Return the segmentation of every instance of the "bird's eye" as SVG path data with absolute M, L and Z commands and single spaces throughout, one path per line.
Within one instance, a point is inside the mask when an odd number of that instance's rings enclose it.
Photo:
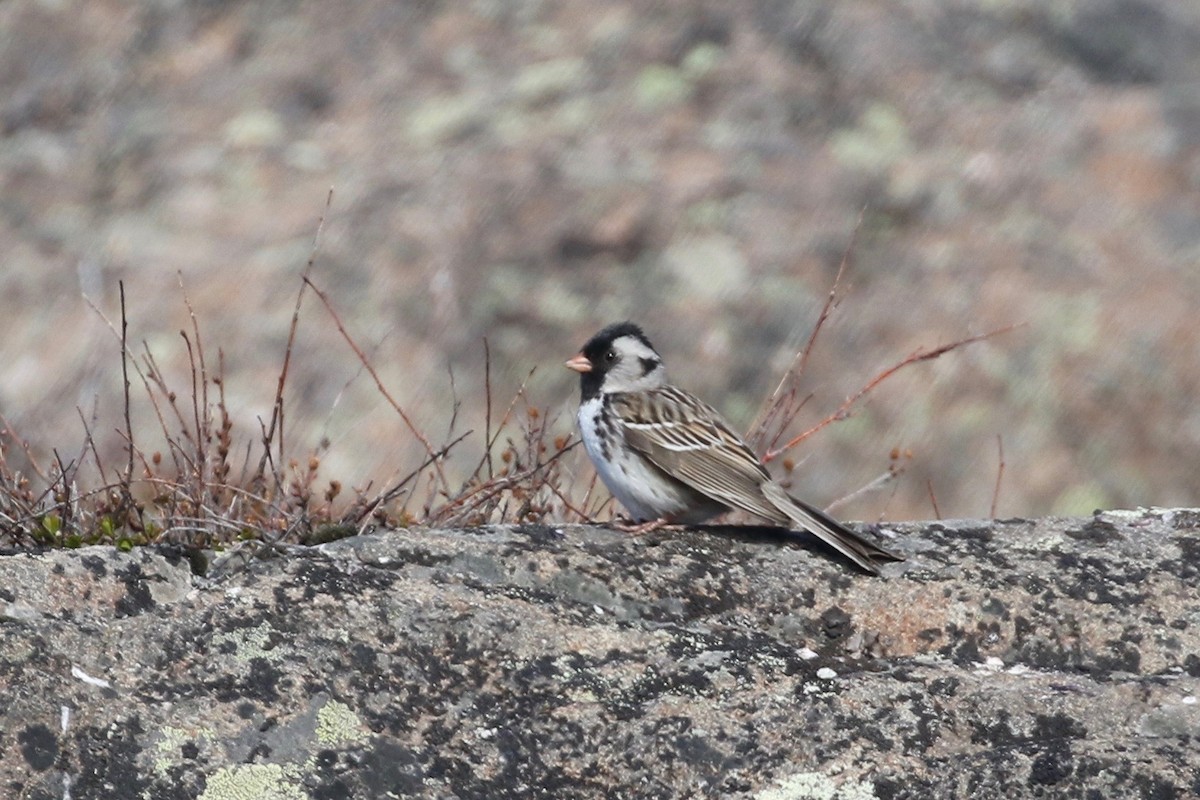
M 605 353 L 604 358 L 605 362 L 610 363 L 614 362 L 616 359 L 616 350 L 610 350 Z

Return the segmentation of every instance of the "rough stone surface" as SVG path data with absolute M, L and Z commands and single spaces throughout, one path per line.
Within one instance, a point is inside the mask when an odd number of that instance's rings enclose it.
M 758 529 L 661 532 L 638 538 L 589 526 L 392 531 L 287 552 L 206 578 L 193 577 L 187 558 L 167 551 L 91 549 L 0 557 L 0 796 L 16 798 L 288 798 L 806 798 L 1058 797 L 1185 798 L 1200 794 L 1200 598 L 1200 511 L 1156 510 L 1030 521 L 958 521 L 885 527 L 878 534 L 909 557 L 877 579 L 859 575 L 806 539 Z

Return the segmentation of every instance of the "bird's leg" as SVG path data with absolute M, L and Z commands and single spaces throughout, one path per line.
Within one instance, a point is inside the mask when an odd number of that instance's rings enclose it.
M 639 523 L 627 518 L 618 519 L 612 523 L 612 527 L 632 535 L 642 535 L 665 528 L 683 528 L 667 516 Z

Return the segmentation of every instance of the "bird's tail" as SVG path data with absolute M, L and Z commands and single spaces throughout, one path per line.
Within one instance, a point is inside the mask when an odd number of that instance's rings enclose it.
M 878 562 L 903 561 L 904 557 L 888 551 L 864 539 L 820 510 L 789 495 L 777 484 L 770 482 L 763 486 L 764 496 L 796 525 L 805 529 L 839 552 L 863 570 L 875 575 L 879 574 Z

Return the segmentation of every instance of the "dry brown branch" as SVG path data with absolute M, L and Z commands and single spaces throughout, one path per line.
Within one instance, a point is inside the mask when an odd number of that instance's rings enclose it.
M 562 504 L 565 510 L 575 515 L 578 521 L 585 522 L 589 521 L 585 510 L 576 506 L 566 495 L 560 488 L 555 481 L 547 481 L 545 485 L 559 500 Z M 582 443 L 577 441 L 560 448 L 560 451 L 564 453 Z M 585 496 L 584 501 L 581 505 L 586 509 L 586 503 L 587 497 Z
M 302 275 L 302 280 L 296 299 L 290 324 L 283 362 L 277 381 L 270 422 L 263 429 L 263 441 L 264 451 L 255 474 L 255 481 L 262 483 L 265 479 L 265 469 L 271 462 L 270 451 L 278 429 L 278 465 L 284 464 L 284 413 L 283 396 L 297 330 L 302 301 L 307 287 L 310 286 L 309 277 L 314 265 L 325 223 L 325 216 L 331 207 L 334 192 L 332 188 L 328 192 L 324 211 L 318 221 L 317 227 L 309 257 Z M 272 470 L 278 492 L 283 493 L 282 483 L 276 466 L 272 464 Z
M 1002 438 L 998 433 L 996 437 L 998 449 L 998 467 L 989 516 L 994 519 L 996 516 L 996 512 L 1001 486 L 1002 479 L 1005 469 L 1005 460 L 1003 448 Z
M 927 479 L 927 487 L 934 513 L 935 519 L 940 520 L 942 519 L 940 511 L 933 488 L 932 479 Z
M 85 453 L 90 450 L 92 454 L 94 462 L 96 466 L 98 475 L 102 484 L 106 484 L 109 482 L 105 474 L 101 459 L 94 442 L 91 426 L 82 411 L 77 405 L 76 409 L 79 416 L 85 433 L 85 439 L 83 447 Z M 92 425 L 97 421 L 97 407 L 94 405 L 92 417 Z M 82 462 L 83 455 L 79 458 Z
M 205 491 L 207 458 L 205 445 L 206 435 L 205 430 L 207 426 L 203 423 L 199 400 L 197 358 L 192 343 L 185 331 L 180 331 L 181 338 L 184 340 L 188 354 L 191 380 L 191 396 L 195 436 L 194 443 L 194 469 L 193 473 L 194 489 L 194 497 L 201 497 Z M 203 416 L 207 418 L 207 407 Z M 201 385 L 206 382 L 201 380 Z
M 377 389 L 399 415 L 408 429 L 420 442 L 428 455 L 432 457 L 436 451 L 426 436 L 417 427 L 403 407 L 391 396 L 378 374 L 363 351 L 346 329 L 340 317 L 325 294 L 306 275 L 303 282 L 312 289 L 333 319 L 338 330 L 368 373 L 375 382 Z M 448 484 L 440 460 L 434 459 L 433 464 L 444 490 L 448 491 Z
M 779 420 L 775 434 L 766 444 L 767 450 L 773 447 L 811 395 L 796 403 L 799 380 L 803 373 L 821 330 L 838 301 L 837 293 L 850 256 L 854 249 L 866 209 L 860 211 L 852 233 L 851 239 L 843 253 L 834 281 L 805 345 L 796 355 L 774 391 L 766 400 L 748 429 L 749 433 L 747 441 L 756 452 L 762 449 L 770 428 Z
M 877 491 L 898 479 L 907 469 L 907 459 L 911 459 L 911 454 L 906 454 L 906 460 L 902 462 L 897 452 L 893 450 L 892 461 L 886 471 L 858 489 L 830 503 L 824 510 L 830 513 L 856 499 L 872 492 Z
M 58 532 L 60 539 L 73 530 L 75 525 L 74 512 L 75 507 L 72 498 L 72 488 L 73 482 L 72 473 L 73 463 L 64 465 L 56 448 L 52 451 L 58 471 L 58 475 L 55 483 L 61 482 L 62 489 L 52 491 L 52 496 L 55 508 L 59 509 L 59 517 L 61 521 L 61 526 Z
M 359 524 L 374 511 L 398 497 L 408 484 L 419 476 L 438 459 L 444 458 L 454 446 L 461 442 L 474 431 L 468 430 L 451 441 L 429 457 L 407 475 L 381 494 L 375 499 L 357 508 L 352 508 L 343 515 L 341 522 L 345 524 Z
M 127 439 L 129 443 L 127 449 L 128 455 L 126 472 L 123 483 L 123 492 L 126 498 L 131 501 L 129 494 L 129 484 L 132 479 L 134 463 L 134 439 L 132 431 L 130 404 L 130 390 L 131 386 L 128 374 L 128 363 L 129 359 L 127 339 L 127 332 L 128 328 L 124 282 L 120 280 L 119 287 L 121 314 L 121 349 L 123 384 L 124 414 Z
M 522 487 L 523 482 L 527 481 L 556 463 L 571 448 L 566 448 L 553 453 L 544 461 L 540 461 L 525 469 L 515 471 L 509 475 L 502 475 L 479 484 L 462 493 L 428 516 L 431 523 L 442 524 L 453 524 L 497 497 L 506 490 Z M 452 516 L 448 516 L 451 512 L 457 512 Z
M 488 339 L 484 336 L 483 343 L 485 358 L 485 433 L 484 437 L 485 445 L 485 456 L 489 479 L 494 478 L 494 463 L 493 463 L 490 443 L 493 442 L 491 432 L 492 404 L 490 349 Z
M 88 306 L 99 316 L 122 347 L 123 359 L 123 374 L 128 381 L 127 368 L 130 362 L 142 382 L 155 413 L 178 472 L 182 474 L 183 468 L 179 461 L 180 449 L 175 445 L 159 404 L 151 385 L 151 380 L 135 359 L 131 361 L 126 357 L 128 350 L 122 333 L 118 333 L 114 325 L 103 312 L 86 294 L 83 299 Z M 154 385 L 168 398 L 171 394 L 158 372 L 158 368 L 145 341 L 143 341 L 144 355 L 148 370 L 156 377 Z M 145 468 L 149 473 L 149 467 L 143 454 L 133 446 L 129 419 L 126 419 L 126 432 L 121 434 L 124 441 L 143 462 Z M 129 407 L 128 387 L 126 387 L 126 413 Z M 182 425 L 182 419 L 175 410 Z
M 854 394 L 849 397 L 832 413 L 779 448 L 770 450 L 763 457 L 764 463 L 768 463 L 831 423 L 848 417 L 854 404 L 884 381 L 903 369 L 914 364 L 935 359 L 950 351 L 1009 332 L 1020 325 L 1014 324 L 985 333 L 969 337 L 929 350 L 919 350 L 880 372 Z
M 40 478 L 44 481 L 50 480 L 46 472 L 41 468 L 33 454 L 32 448 L 29 442 L 18 436 L 8 419 L 0 412 L 0 422 L 11 439 L 19 444 L 25 456 L 30 469 Z
M 195 496 L 200 497 L 206 489 L 209 462 L 208 453 L 208 445 L 211 441 L 211 408 L 208 401 L 208 378 L 202 340 L 197 320 L 183 281 L 182 272 L 177 273 L 179 287 L 192 324 L 195 352 L 193 352 L 193 343 L 185 331 L 179 331 L 187 346 L 191 371 L 193 418 L 196 431 L 196 459 L 198 466 L 198 483 Z

